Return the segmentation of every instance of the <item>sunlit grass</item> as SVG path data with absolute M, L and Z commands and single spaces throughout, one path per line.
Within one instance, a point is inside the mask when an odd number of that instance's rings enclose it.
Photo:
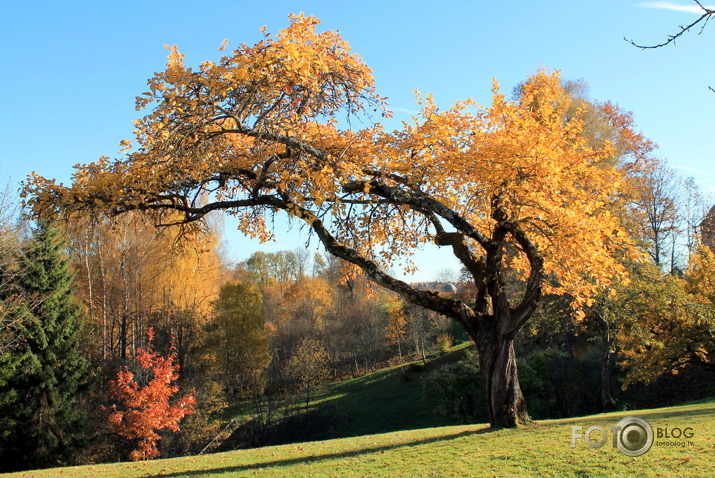
M 596 415 L 574 419 L 548 420 L 525 428 L 493 431 L 482 425 L 433 428 L 238 451 L 211 455 L 142 462 L 55 469 L 21 473 L 9 476 L 66 477 L 149 477 L 160 476 L 179 477 L 218 476 L 303 477 L 356 477 L 360 476 L 391 477 L 540 476 L 566 477 L 591 476 L 643 476 L 654 477 L 699 476 L 706 477 L 715 476 L 715 401 L 711 400 L 683 406 Z M 654 429 L 666 427 L 692 428 L 694 434 L 687 446 L 662 446 L 657 443 L 643 456 L 632 458 L 620 453 L 609 443 L 601 448 L 592 448 L 582 441 L 571 447 L 571 425 L 581 425 L 584 430 L 593 425 L 612 426 L 626 416 L 638 416 L 647 420 Z

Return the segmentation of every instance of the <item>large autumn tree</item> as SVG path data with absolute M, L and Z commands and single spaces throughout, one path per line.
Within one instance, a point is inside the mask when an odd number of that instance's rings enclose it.
M 266 219 L 280 211 L 305 224 L 330 253 L 362 270 L 372 281 L 401 295 L 405 300 L 445 315 L 462 324 L 476 343 L 491 425 L 513 427 L 529 419 L 518 381 L 513 338 L 529 318 L 544 291 L 571 295 L 575 308 L 588 303 L 598 291 L 625 274 L 611 253 L 629 242 L 609 207 L 621 179 L 609 141 L 596 146 L 582 135 L 583 123 L 579 114 L 566 114 L 571 104 L 557 74 L 539 73 L 524 85 L 518 98 L 509 102 L 495 84 L 491 106 L 485 108 L 465 100 L 442 112 L 429 97 L 419 97 L 422 113 L 397 131 L 386 132 L 379 123 L 353 130 L 356 117 L 364 124 L 375 114 L 389 115 L 383 98 L 377 94 L 370 69 L 335 31 L 316 32 L 317 18 L 292 15 L 290 25 L 274 37 L 267 34 L 255 46 L 242 45 L 216 62 L 206 61 L 197 70 L 187 67 L 176 47 L 171 47 L 167 67 L 149 80 L 149 90 L 137 98 L 137 107 L 150 112 L 136 123 L 136 139 L 125 159 L 104 159 L 78 168 L 69 187 L 33 174 L 25 190 L 36 215 L 90 211 L 110 215 L 139 210 L 159 224 L 199 228 L 203 217 L 219 209 L 238 217 L 242 232 L 265 240 L 271 236 Z M 393 264 L 427 242 L 451 249 L 475 282 L 475 295 L 468 301 L 418 289 L 389 273 Z M 521 287 L 507 287 L 506 271 L 518 271 Z

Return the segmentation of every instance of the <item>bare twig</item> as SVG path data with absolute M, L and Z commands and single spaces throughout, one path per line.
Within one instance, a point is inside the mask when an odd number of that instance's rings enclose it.
M 693 1 L 704 11 L 698 19 L 686 26 L 680 26 L 680 31 L 673 35 L 668 35 L 667 40 L 661 43 L 654 45 L 643 45 L 636 43 L 633 40 L 625 38 L 623 39 L 640 49 L 654 49 L 663 47 L 673 42 L 698 25 L 700 25 L 699 35 L 703 31 L 712 17 L 715 16 L 715 10 L 707 8 L 698 0 Z

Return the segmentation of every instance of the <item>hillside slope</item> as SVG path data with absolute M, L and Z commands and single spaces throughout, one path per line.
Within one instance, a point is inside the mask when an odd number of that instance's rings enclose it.
M 64 468 L 12 474 L 7 477 L 123 477 L 195 477 L 208 476 L 237 477 L 351 477 L 356 476 L 397 477 L 534 476 L 570 477 L 577 476 L 635 476 L 666 477 L 675 476 L 702 477 L 715 476 L 715 399 L 683 406 L 596 415 L 574 419 L 544 421 L 526 428 L 491 431 L 483 425 L 432 428 L 229 452 L 211 455 L 144 462 Z M 648 421 L 656 434 L 667 433 L 670 438 L 656 438 L 650 451 L 638 457 L 626 456 L 611 446 L 610 440 L 601 448 L 592 448 L 581 439 L 576 439 L 576 448 L 572 447 L 572 426 L 581 426 L 583 432 L 596 424 L 607 429 L 628 416 L 638 416 Z M 598 431 L 593 433 L 591 441 L 599 441 Z

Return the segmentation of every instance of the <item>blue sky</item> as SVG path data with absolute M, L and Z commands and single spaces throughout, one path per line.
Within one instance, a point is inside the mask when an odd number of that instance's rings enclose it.
M 94 161 L 102 155 L 117 155 L 120 140 L 131 137 L 135 96 L 146 90 L 146 80 L 164 65 L 167 52 L 163 44 L 177 44 L 190 65 L 218 57 L 220 43 L 227 38 L 230 46 L 258 41 L 263 24 L 273 33 L 287 25 L 287 13 L 302 12 L 320 17 L 322 29 L 337 29 L 374 71 L 380 93 L 389 98 L 397 120 L 406 119 L 415 108 L 413 89 L 433 93 L 438 104 L 446 107 L 456 100 L 471 97 L 483 104 L 488 104 L 492 78 L 496 78 L 506 92 L 541 67 L 561 70 L 565 79 L 583 79 L 589 84 L 591 99 L 614 101 L 633 113 L 641 131 L 660 146 L 659 152 L 681 175 L 692 176 L 705 192 L 714 196 L 715 94 L 707 89 L 715 84 L 715 64 L 709 56 L 715 35 L 715 23 L 700 34 L 694 33 L 663 49 L 642 51 L 624 42 L 624 36 L 643 44 L 657 43 L 697 18 L 692 0 L 665 2 L 559 0 L 467 1 L 364 1 L 356 2 L 207 0 L 197 1 L 26 1 L 6 2 L 0 22 L 0 89 L 3 93 L 0 120 L 0 179 L 17 183 L 32 171 L 67 182 L 74 164 Z M 292 249 L 303 244 L 294 234 L 278 229 L 275 234 L 288 239 L 265 247 L 226 231 L 232 256 L 240 260 L 259 248 L 266 250 Z M 429 279 L 439 268 L 452 266 L 447 257 L 429 250 L 419 280 Z

